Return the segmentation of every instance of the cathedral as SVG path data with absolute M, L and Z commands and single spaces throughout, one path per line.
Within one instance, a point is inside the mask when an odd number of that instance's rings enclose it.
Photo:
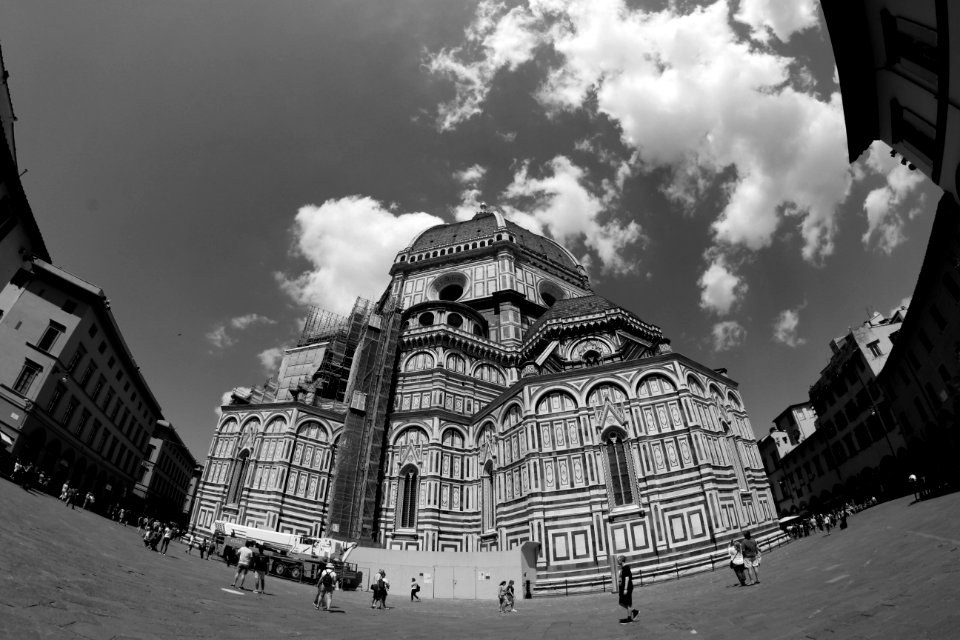
M 237 389 L 217 422 L 191 518 L 191 528 L 208 534 L 218 519 L 274 530 L 347 539 L 387 549 L 450 552 L 504 551 L 530 541 L 539 544 L 537 590 L 564 585 L 588 588 L 609 580 L 616 556 L 623 555 L 645 575 L 711 568 L 730 540 L 748 528 L 761 539 L 778 531 L 775 510 L 753 433 L 735 381 L 672 350 L 660 328 L 593 292 L 585 270 L 567 249 L 483 207 L 471 220 L 432 227 L 418 235 L 393 261 L 389 286 L 377 302 L 360 301 L 345 318 L 314 309 L 296 346 L 286 350 L 275 377 L 262 387 Z

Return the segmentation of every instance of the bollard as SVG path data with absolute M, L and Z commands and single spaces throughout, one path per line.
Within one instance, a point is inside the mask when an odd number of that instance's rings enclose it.
M 566 579 L 565 580 L 564 582 L 565 586 L 565 595 L 567 596 L 569 595 L 568 590 L 568 583 Z
M 524 599 L 531 599 L 532 597 L 531 586 L 531 582 L 529 579 L 525 581 L 525 586 Z

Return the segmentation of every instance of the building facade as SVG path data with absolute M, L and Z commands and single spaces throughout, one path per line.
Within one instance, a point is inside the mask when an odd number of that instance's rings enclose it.
M 309 321 L 300 345 L 286 352 L 277 379 L 265 388 L 238 392 L 217 423 L 193 513 L 193 527 L 208 532 L 217 518 L 273 529 L 346 537 L 394 549 L 461 552 L 509 549 L 528 541 L 540 544 L 537 589 L 590 588 L 610 579 L 615 556 L 622 554 L 649 576 L 681 563 L 706 570 L 727 541 L 749 527 L 762 537 L 776 532 L 776 515 L 750 423 L 736 383 L 726 375 L 673 352 L 659 328 L 594 293 L 582 266 L 562 247 L 483 208 L 472 220 L 434 227 L 420 234 L 394 260 L 389 287 L 377 305 L 359 305 L 341 324 Z
M 84 492 L 93 491 L 100 509 L 129 499 L 146 447 L 161 410 L 124 341 L 102 290 L 38 258 L 26 263 L 0 292 L 0 429 L 12 445 L 11 458 L 35 464 L 52 480 L 51 491 L 67 481 Z
M 809 391 L 810 400 L 816 420 L 816 430 L 795 444 L 788 430 L 779 428 L 790 422 L 782 413 L 770 435 L 760 444 L 766 469 L 780 514 L 785 515 L 831 507 L 849 501 L 861 501 L 871 497 L 882 499 L 898 496 L 904 491 L 908 457 L 904 436 L 897 421 L 891 413 L 877 379 L 884 367 L 908 311 L 903 306 L 887 317 L 877 313 L 845 335 L 831 341 L 831 359 Z
M 890 411 L 902 429 L 908 451 L 909 467 L 902 471 L 926 478 L 931 486 L 957 482 L 956 457 L 960 440 L 956 431 L 960 412 L 960 266 L 960 209 L 946 193 L 939 204 L 927 249 L 907 315 L 878 380 Z
M 960 7 L 946 0 L 822 0 L 821 4 L 835 56 L 842 95 L 850 162 L 855 161 L 874 140 L 883 140 L 902 158 L 902 162 L 922 171 L 960 203 L 960 147 L 948 141 L 960 139 L 960 56 Z
M 157 420 L 152 435 L 147 446 L 133 493 L 141 500 L 140 511 L 166 521 L 184 521 L 184 507 L 188 497 L 196 465 L 196 461 L 171 424 L 165 420 Z
M 817 415 L 810 401 L 790 405 L 773 420 L 774 425 L 770 430 L 769 434 L 758 441 L 758 448 L 778 512 L 782 515 L 794 511 L 798 504 L 796 497 L 796 490 L 788 484 L 792 480 L 785 471 L 783 460 L 787 455 L 808 438 L 816 434 L 817 422 Z
M 8 83 L 9 76 L 0 50 L 0 286 L 5 285 L 21 267 L 25 259 L 34 256 L 49 262 L 50 257 L 20 181 L 20 170 L 18 166 L 14 133 L 16 119 Z

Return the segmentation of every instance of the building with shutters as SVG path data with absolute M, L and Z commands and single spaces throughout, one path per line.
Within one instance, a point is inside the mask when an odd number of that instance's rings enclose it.
M 725 555 L 726 542 L 750 528 L 762 539 L 779 534 L 774 506 L 750 423 L 735 380 L 673 351 L 659 328 L 593 292 L 584 269 L 567 249 L 483 207 L 472 220 L 436 226 L 421 233 L 394 259 L 390 285 L 377 303 L 359 302 L 344 319 L 313 311 L 298 345 L 286 350 L 276 378 L 264 387 L 237 390 L 216 425 L 192 516 L 192 527 L 208 534 L 218 518 L 276 530 L 347 538 L 388 549 L 463 552 L 509 549 L 528 541 L 540 544 L 535 590 L 599 588 L 610 581 L 616 556 L 622 554 L 648 579 L 710 568 Z

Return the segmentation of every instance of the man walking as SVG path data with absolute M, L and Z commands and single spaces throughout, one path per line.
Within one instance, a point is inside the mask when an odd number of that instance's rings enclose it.
M 331 563 L 327 563 L 325 569 L 321 572 L 318 582 L 318 591 L 316 608 L 319 610 L 322 608 L 329 612 L 332 606 L 332 601 L 333 593 L 336 587 L 337 576 L 334 570 L 334 565 Z
M 617 558 L 619 569 L 618 592 L 620 606 L 626 609 L 627 613 L 626 617 L 620 620 L 620 624 L 626 624 L 631 622 L 636 618 L 639 613 L 637 609 L 633 608 L 632 597 L 633 586 L 632 573 L 630 568 L 626 563 L 626 557 L 622 555 Z
M 250 567 L 251 561 L 254 554 L 252 547 L 253 542 L 248 540 L 245 545 L 239 551 L 238 556 L 237 571 L 232 587 L 236 588 L 243 589 L 243 584 Z M 237 580 L 241 580 L 238 587 Z
M 173 529 L 168 525 L 164 528 L 163 535 L 160 550 L 161 555 L 165 555 L 173 535 Z
M 744 538 L 741 542 L 741 546 L 744 560 L 744 569 L 747 575 L 749 581 L 747 586 L 753 584 L 759 584 L 758 569 L 760 562 L 760 550 L 757 542 L 753 539 L 750 531 L 744 531 Z

